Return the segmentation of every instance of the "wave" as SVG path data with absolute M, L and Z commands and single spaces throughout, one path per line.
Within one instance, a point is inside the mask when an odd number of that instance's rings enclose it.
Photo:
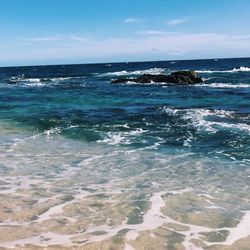
M 200 84 L 189 85 L 187 86 L 202 87 L 220 88 L 250 88 L 250 84 L 246 84 L 242 83 L 238 84 L 224 83 L 204 83 Z M 129 85 L 164 85 L 163 88 L 166 88 L 170 86 L 177 86 L 182 87 L 182 86 L 186 87 L 186 85 L 178 85 L 172 84 L 165 82 L 153 82 L 153 81 L 149 83 L 141 83 L 130 81 L 129 81 L 124 84 Z M 209 79 L 204 79 L 207 80 L 211 80 Z
M 82 77 L 73 77 L 67 76 L 69 77 L 56 77 L 40 78 L 28 78 L 23 80 L 23 81 L 30 82 L 55 82 L 68 80 L 75 79 L 84 78 Z
M 250 68 L 248 67 L 241 66 L 240 68 L 235 68 L 231 70 L 223 70 L 225 71 L 221 70 L 223 71 L 216 70 L 212 71 L 214 70 L 196 70 L 197 73 L 230 73 L 245 72 L 250 72 Z
M 208 84 L 197 84 L 194 86 L 204 87 L 219 88 L 250 88 L 250 84 L 239 84 L 223 83 L 208 83 L 210 84 L 206 83 Z
M 54 81 L 61 81 L 73 79 L 81 78 L 83 77 L 55 77 L 51 78 L 48 78 L 43 80 Z
M 170 85 L 171 84 L 164 82 L 154 82 L 152 81 L 148 83 L 141 83 L 130 81 L 124 83 L 127 85 L 146 85 L 144 86 L 149 85 L 168 85 L 163 87 L 166 87 Z
M 227 129 L 229 128 L 244 131 L 249 133 L 250 131 L 250 125 L 245 123 L 230 123 L 226 122 L 226 119 L 232 119 L 236 117 L 236 113 L 232 111 L 220 110 L 198 109 L 177 109 L 169 107 L 162 107 L 161 110 L 171 116 L 174 116 L 179 115 L 183 117 L 183 119 L 188 121 L 190 125 L 194 126 L 195 127 L 199 130 L 204 130 L 208 132 L 216 133 L 218 130 L 222 128 Z M 221 120 L 223 121 L 217 121 L 216 118 L 225 118 Z
M 118 145 L 122 144 L 125 145 L 129 145 L 133 143 L 133 140 L 130 140 L 134 137 L 140 136 L 142 134 L 148 131 L 141 128 L 137 128 L 137 129 L 131 131 L 123 132 L 108 132 L 106 136 L 103 140 L 99 140 L 96 142 L 100 143 L 104 143 L 110 145 Z
M 41 79 L 37 78 L 28 78 L 30 79 L 25 79 L 20 81 L 27 82 L 36 83 L 41 82 Z
M 83 76 L 77 77 L 73 77 L 67 76 L 69 77 L 56 77 L 38 78 L 22 78 L 18 79 L 14 82 L 11 83 L 10 86 L 21 86 L 36 87 L 51 86 L 56 85 L 62 83 L 66 83 L 67 80 L 79 79 L 83 79 L 84 78 Z M 80 85 L 82 85 L 81 83 Z
M 162 68 L 149 68 L 151 69 L 142 70 L 130 71 L 126 71 L 126 70 L 114 72 L 110 72 L 99 74 L 97 75 L 100 76 L 128 76 L 148 74 L 156 75 L 158 74 L 162 74 L 166 72 L 166 69 Z
M 167 68 L 152 68 L 144 70 L 128 71 L 125 70 L 114 72 L 101 73 L 101 74 L 97 73 L 94 75 L 103 76 L 129 76 L 147 74 L 151 74 L 155 75 L 160 74 L 169 73 L 172 71 L 165 69 Z M 250 72 L 250 68 L 248 67 L 241 66 L 240 68 L 235 68 L 231 70 L 194 70 L 198 73 L 229 73 L 246 72 Z M 176 62 L 171 62 L 171 64 L 174 64 L 178 62 Z

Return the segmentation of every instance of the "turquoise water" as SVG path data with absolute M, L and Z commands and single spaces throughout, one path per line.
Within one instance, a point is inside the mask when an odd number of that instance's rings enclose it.
M 240 238 L 249 234 L 247 227 L 239 234 L 240 222 L 245 223 L 250 209 L 249 197 L 250 135 L 250 59 L 229 59 L 162 62 L 131 63 L 0 68 L 0 154 L 1 194 L 3 202 L 0 215 L 0 229 L 5 230 L 12 227 L 31 228 L 25 234 L 18 231 L 12 236 L 0 238 L 0 246 L 11 247 L 21 244 L 32 244 L 40 246 L 59 244 L 82 246 L 111 239 L 110 244 L 118 244 L 115 249 L 126 246 L 126 239 L 130 237 L 126 234 L 119 244 L 112 242 L 120 229 L 127 229 L 139 235 L 130 245 L 134 247 L 138 244 L 142 245 L 139 234 L 150 229 L 153 233 L 172 219 L 180 226 L 184 224 L 189 227 L 189 233 L 193 233 L 193 239 L 201 241 L 208 246 L 218 245 L 218 237 L 210 237 L 202 235 L 202 231 L 213 233 L 223 230 L 227 232 L 220 244 L 232 245 Z M 139 76 L 145 73 L 160 74 L 185 69 L 195 70 L 205 79 L 204 83 L 193 86 L 169 86 L 165 84 L 111 84 L 111 80 L 121 77 Z M 187 232 L 178 231 L 178 235 L 169 235 L 171 240 L 187 249 L 198 249 L 197 243 L 193 243 Z M 8 84 L 8 78 L 21 75 L 25 76 L 16 84 Z M 147 226 L 147 219 L 153 225 L 162 214 L 167 217 L 152 228 Z M 69 221 L 64 221 L 66 230 L 61 232 L 58 220 L 63 218 Z M 198 234 L 196 225 L 205 227 Z M 98 209 L 91 201 L 100 202 Z M 177 233 L 177 229 L 169 228 L 170 232 Z M 81 225 L 87 230 L 79 233 Z M 95 235 L 102 230 L 102 238 Z M 107 204 L 112 201 L 116 205 L 112 207 Z M 27 214 L 21 213 L 22 209 L 27 209 Z M 79 237 L 80 243 L 72 240 Z M 111 223 L 113 213 L 116 219 Z M 51 239 L 45 241 L 40 236 Z M 37 228 L 46 228 L 40 232 Z

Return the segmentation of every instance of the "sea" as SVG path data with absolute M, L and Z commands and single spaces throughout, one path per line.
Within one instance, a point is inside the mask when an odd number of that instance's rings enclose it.
M 250 58 L 139 62 L 43 66 L 0 67 L 0 249 L 85 249 L 142 250 L 146 249 L 189 250 L 236 250 L 250 250 Z M 158 83 L 140 84 L 136 83 L 112 84 L 113 79 L 135 77 L 145 74 L 166 74 L 180 70 L 194 70 L 204 79 L 203 83 L 186 86 L 181 86 Z

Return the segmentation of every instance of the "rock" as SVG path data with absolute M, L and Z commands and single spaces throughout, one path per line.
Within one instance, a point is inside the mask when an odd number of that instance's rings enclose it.
M 131 82 L 135 80 L 136 79 L 133 79 L 129 78 L 131 79 L 125 78 L 118 78 L 120 79 L 112 80 L 112 83 L 122 83 Z
M 184 85 L 194 84 L 203 82 L 202 78 L 198 76 L 198 74 L 194 71 L 176 71 L 178 72 L 174 72 L 169 75 L 160 74 L 158 75 L 145 74 L 137 78 L 122 78 L 112 81 L 112 83 L 125 83 L 129 82 L 144 83 L 149 83 L 153 82 L 157 83 L 161 82 L 173 84 Z

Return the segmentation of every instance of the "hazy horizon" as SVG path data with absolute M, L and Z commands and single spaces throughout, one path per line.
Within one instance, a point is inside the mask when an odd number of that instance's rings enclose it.
M 99 65 L 106 64 L 121 64 L 126 63 L 130 64 L 135 63 L 143 63 L 158 62 L 162 62 L 181 61 L 193 61 L 212 60 L 219 60 L 238 59 L 249 59 L 250 57 L 227 57 L 221 58 L 217 57 L 219 58 L 203 58 L 199 59 L 199 58 L 188 59 L 170 60 L 172 59 L 166 60 L 160 60 L 154 61 L 150 60 L 140 61 L 127 61 L 101 62 L 95 62 L 81 63 L 77 63 L 53 64 L 42 64 L 24 65 L 16 65 L 4 66 L 0 66 L 0 68 L 17 67 L 31 67 L 56 66 L 78 65 L 84 65 L 101 64 Z

